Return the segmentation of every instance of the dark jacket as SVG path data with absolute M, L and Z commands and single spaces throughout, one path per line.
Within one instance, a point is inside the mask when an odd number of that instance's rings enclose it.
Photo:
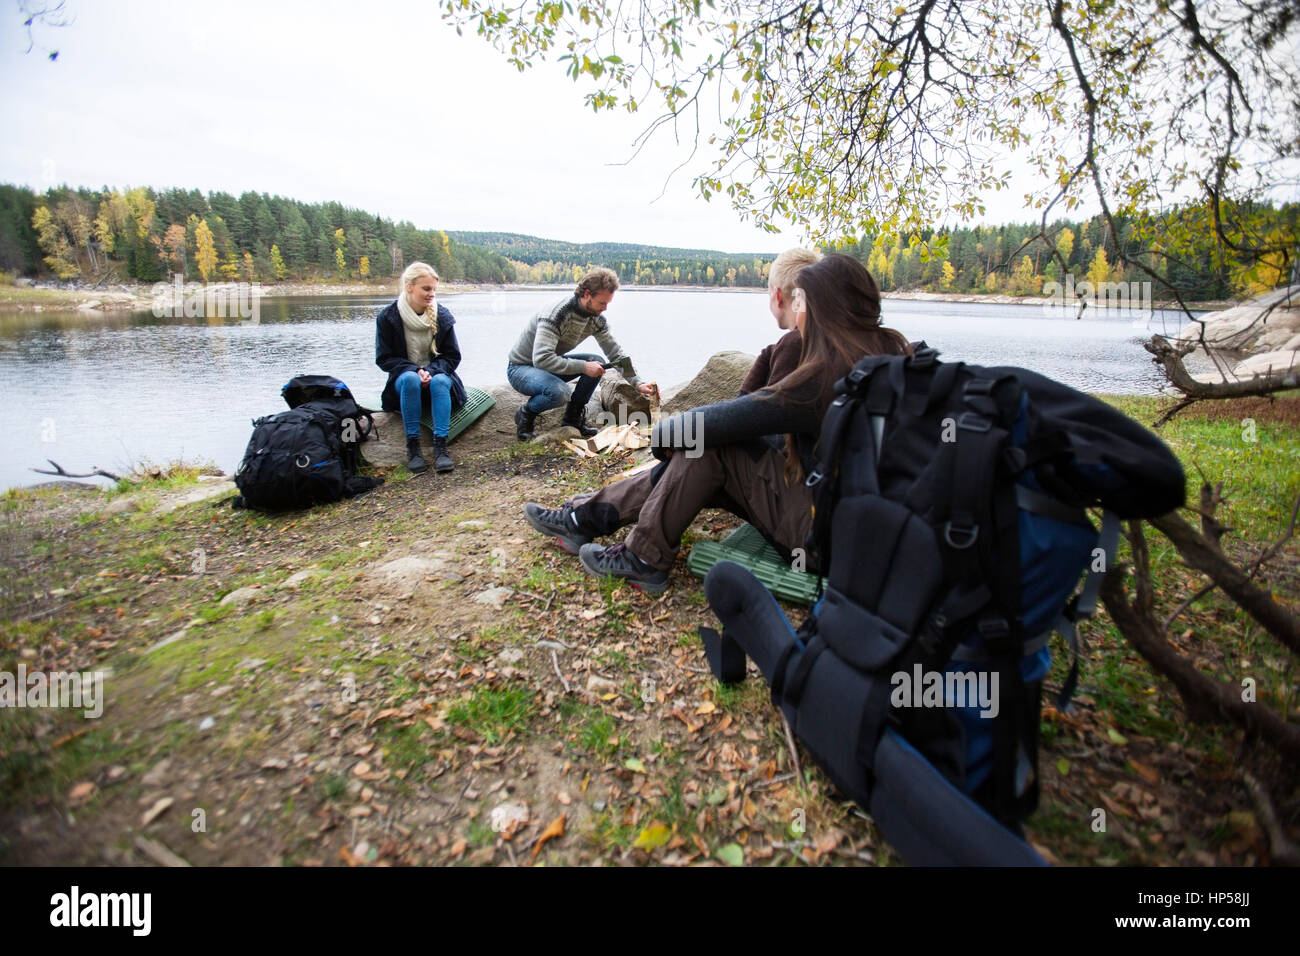
M 790 330 L 776 342 L 767 346 L 762 350 L 742 383 L 739 391 L 740 395 L 748 394 L 765 387 L 773 386 L 797 367 L 801 357 L 802 345 L 801 334 L 796 330 Z
M 381 408 L 386 411 L 400 411 L 400 402 L 395 387 L 395 381 L 403 372 L 416 371 L 420 368 L 407 357 L 405 337 L 401 317 L 395 300 L 378 314 L 376 321 L 376 364 L 389 375 L 381 397 Z M 432 375 L 446 374 L 452 379 L 451 398 L 453 412 L 464 405 L 467 399 L 464 385 L 455 371 L 461 360 L 461 354 L 454 330 L 455 320 L 449 310 L 438 303 L 437 310 L 437 329 L 435 342 L 439 355 L 423 367 Z

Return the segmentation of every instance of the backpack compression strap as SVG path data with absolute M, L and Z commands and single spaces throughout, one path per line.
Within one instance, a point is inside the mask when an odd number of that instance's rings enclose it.
M 1101 569 L 1090 565 L 1083 590 L 1067 605 L 1053 626 L 1067 642 L 1071 651 L 1071 666 L 1055 702 L 1056 710 L 1063 712 L 1068 711 L 1078 680 L 1078 645 L 1077 622 L 1091 618 L 1095 612 L 1101 584 L 1111 565 L 1118 545 L 1119 516 L 1114 512 L 1108 510 L 1103 513 L 1102 527 L 1098 546 L 1101 552 Z

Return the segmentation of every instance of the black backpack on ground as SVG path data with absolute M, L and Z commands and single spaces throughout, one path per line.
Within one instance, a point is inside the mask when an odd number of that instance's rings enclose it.
M 253 420 L 254 429 L 244 456 L 234 475 L 241 494 L 234 500 L 234 507 L 279 510 L 306 507 L 360 494 L 382 483 L 382 479 L 362 476 L 357 473 L 364 462 L 359 447 L 375 430 L 371 411 L 358 405 L 346 385 L 332 376 L 308 375 L 294 377 L 280 391 L 290 410 Z
M 1037 803 L 1037 751 L 1042 681 L 1051 662 L 1046 640 L 1054 627 L 1074 645 L 1073 621 L 1090 613 L 1117 539 L 1119 518 L 1155 517 L 1182 505 L 1186 482 L 1179 462 L 1152 433 L 1100 401 L 1030 371 L 939 362 L 935 350 L 921 349 L 914 357 L 865 357 L 840 383 L 822 424 L 816 470 L 806 479 L 814 494 L 814 520 L 809 542 L 826 579 L 826 592 L 797 634 L 758 581 L 733 562 L 717 563 L 706 579 L 706 592 L 725 633 L 701 631 L 712 668 L 720 680 L 743 678 L 745 652 L 759 665 L 792 728 L 841 791 L 869 809 L 883 833 L 908 863 L 1041 863 L 1021 837 L 1021 824 Z M 1100 538 L 1084 510 L 1092 505 L 1106 509 Z M 1077 658 L 1057 703 L 1066 706 L 1076 678 Z M 1091 572 L 1081 595 L 1071 598 L 1084 571 Z

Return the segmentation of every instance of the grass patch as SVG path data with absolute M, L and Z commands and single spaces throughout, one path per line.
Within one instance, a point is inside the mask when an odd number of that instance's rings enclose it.
M 582 748 L 600 760 L 609 760 L 629 744 L 626 734 L 617 734 L 618 724 L 614 718 L 595 709 L 586 719 L 579 734 L 579 742 Z
M 402 726 L 386 721 L 376 733 L 375 737 L 384 756 L 384 765 L 391 769 L 405 769 L 407 773 L 407 781 L 411 779 L 415 771 L 429 761 L 434 750 L 433 742 L 424 739 L 424 732 L 428 730 L 427 726 L 421 722 L 414 723 L 409 726 Z
M 449 708 L 447 715 L 447 723 L 464 727 L 480 736 L 490 745 L 495 745 L 515 733 L 525 732 L 536 710 L 533 692 L 522 688 L 507 688 L 501 689 L 479 688 L 467 698 Z

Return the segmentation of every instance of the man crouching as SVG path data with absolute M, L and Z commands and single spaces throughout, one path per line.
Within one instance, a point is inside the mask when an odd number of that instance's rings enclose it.
M 532 318 L 508 357 L 507 378 L 513 389 L 530 398 L 516 413 L 517 438 L 521 441 L 532 439 L 536 415 L 568 402 L 561 425 L 576 428 L 583 437 L 590 437 L 598 431 L 585 421 L 585 407 L 606 367 L 626 362 L 630 372 L 630 361 L 610 332 L 603 315 L 619 286 L 617 274 L 608 268 L 596 268 L 587 273 L 579 282 L 574 294 Z M 606 356 L 605 364 L 598 355 L 569 351 L 593 334 Z M 653 386 L 641 383 L 636 374 L 627 374 L 627 381 L 644 394 L 652 394 Z M 564 383 L 578 379 L 570 396 Z

